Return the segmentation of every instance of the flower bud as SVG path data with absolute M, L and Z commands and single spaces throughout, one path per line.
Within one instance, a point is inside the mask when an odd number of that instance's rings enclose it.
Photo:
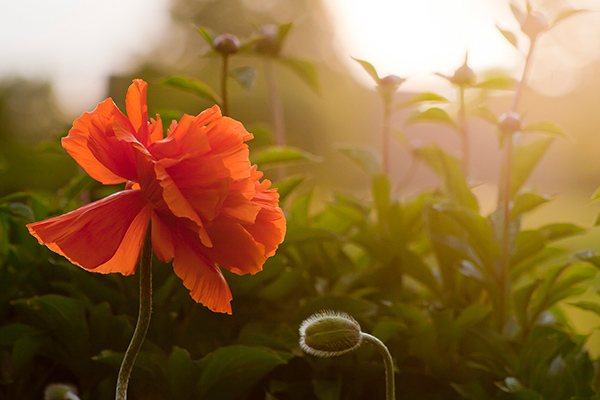
M 77 394 L 77 390 L 75 386 L 68 384 L 64 384 L 54 383 L 49 385 L 45 388 L 44 395 L 44 400 L 80 400 Z
M 271 56 L 275 56 L 279 54 L 281 50 L 281 42 L 279 38 L 278 29 L 275 25 L 265 25 L 261 30 L 260 36 L 254 45 L 257 52 L 260 54 Z
M 448 78 L 451 82 L 457 85 L 473 85 L 475 80 L 475 75 L 472 69 L 468 66 L 466 62 L 462 66 L 457 69 L 452 77 Z
M 521 122 L 520 115 L 515 112 L 511 111 L 505 113 L 501 115 L 498 121 L 500 131 L 505 134 L 513 134 L 521 130 Z
M 353 350 L 359 346 L 363 338 L 360 326 L 356 320 L 347 314 L 338 312 L 328 311 L 322 311 L 307 318 L 300 326 L 300 345 L 304 351 L 312 355 L 324 357 L 337 356 Z
M 213 45 L 216 50 L 223 55 L 228 55 L 233 54 L 238 52 L 241 46 L 240 40 L 234 35 L 226 33 L 219 36 L 214 40 Z
M 533 40 L 542 32 L 550 28 L 550 25 L 547 20 L 545 16 L 539 12 L 535 11 L 529 13 L 521 26 L 521 30 L 532 40 Z

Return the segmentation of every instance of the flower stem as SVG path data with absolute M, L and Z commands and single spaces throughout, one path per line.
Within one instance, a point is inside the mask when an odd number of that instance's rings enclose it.
M 134 333 L 121 365 L 118 377 L 116 392 L 116 400 L 125 400 L 127 397 L 127 388 L 134 363 L 144 341 L 149 325 L 152 307 L 152 252 L 151 229 L 149 225 L 145 235 L 140 255 L 140 262 L 139 266 L 140 274 L 140 292 L 139 313 L 137 322 Z
M 221 82 L 221 95 L 222 101 L 223 115 L 228 116 L 229 112 L 228 90 L 227 86 L 229 71 L 229 55 L 225 54 L 222 58 Z
M 386 382 L 386 400 L 395 400 L 395 388 L 394 371 L 393 360 L 391 355 L 389 351 L 382 341 L 378 339 L 378 338 L 367 333 L 362 332 L 363 340 L 375 345 L 383 357 L 385 370 Z
M 273 62 L 270 57 L 266 57 L 265 64 L 266 75 L 268 83 L 268 91 L 272 109 L 275 135 L 274 136 L 276 145 L 281 146 L 285 145 L 285 139 L 283 107 L 273 67 Z
M 507 315 L 510 287 L 509 272 L 510 268 L 511 248 L 510 217 L 512 196 L 511 191 L 512 167 L 514 147 L 514 133 L 510 133 L 506 138 L 506 144 L 504 162 L 504 175 L 503 190 L 501 190 L 502 218 L 502 255 L 500 271 L 498 279 L 500 288 L 500 300 L 498 316 L 499 329 L 502 330 Z M 532 56 L 535 48 L 536 40 L 534 37 L 531 42 L 526 58 L 521 80 L 518 83 L 511 108 L 511 112 L 516 112 L 530 72 Z
M 382 128 L 383 132 L 382 151 L 382 157 L 383 171 L 384 175 L 389 176 L 390 170 L 390 163 L 389 156 L 391 141 L 391 126 L 390 122 L 392 110 L 391 109 L 391 98 L 389 99 L 384 99 L 383 124 Z
M 468 131 L 468 127 L 466 119 L 465 91 L 465 85 L 459 85 L 459 108 L 458 123 L 461 140 L 462 154 L 461 167 L 463 174 L 467 177 L 469 172 L 470 154 L 469 140 Z

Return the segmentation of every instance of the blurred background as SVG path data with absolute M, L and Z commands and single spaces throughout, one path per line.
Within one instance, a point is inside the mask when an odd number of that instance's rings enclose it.
M 315 187 L 324 199 L 335 190 L 367 195 L 367 177 L 338 151 L 340 147 L 365 147 L 377 150 L 381 145 L 382 107 L 373 81 L 352 57 L 372 62 L 381 77 L 392 73 L 407 79 L 398 92 L 399 99 L 416 92 L 433 91 L 454 100 L 457 94 L 448 82 L 434 73 L 451 76 L 468 55 L 469 66 L 481 77 L 502 73 L 517 78 L 521 75 L 528 43 L 505 0 L 423 0 L 419 1 L 351 0 L 109 0 L 102 2 L 87 0 L 24 0 L 17 2 L 2 1 L 0 19 L 0 195 L 20 190 L 57 190 L 77 172 L 77 166 L 59 146 L 59 138 L 67 133 L 73 120 L 110 95 L 122 107 L 127 87 L 134 77 L 148 80 L 150 113 L 168 110 L 196 114 L 213 104 L 159 84 L 170 75 L 182 75 L 205 81 L 218 91 L 219 58 L 206 56 L 210 49 L 196 29 L 199 25 L 217 34 L 232 33 L 245 40 L 267 24 L 293 24 L 281 53 L 312 62 L 318 71 L 318 90 L 313 90 L 288 69 L 276 64 L 272 71 L 281 93 L 287 143 L 319 156 L 321 161 L 301 165 L 287 172 L 307 175 L 307 188 Z M 534 56 L 530 85 L 519 108 L 526 122 L 551 121 L 561 126 L 570 138 L 557 140 L 530 183 L 557 200 L 539 210 L 531 223 L 561 215 L 564 219 L 591 226 L 599 207 L 588 200 L 600 182 L 598 129 L 600 125 L 600 4 L 597 0 L 535 0 L 531 5 L 551 19 L 567 8 L 584 8 L 588 10 L 564 21 L 542 36 Z M 230 116 L 242 121 L 256 136 L 257 145 L 268 142 L 274 124 L 269 102 L 264 59 L 240 55 L 232 60 L 233 66 L 254 66 L 259 73 L 250 95 L 232 83 Z M 485 209 L 494 207 L 500 160 L 495 129 L 479 118 L 469 119 L 473 157 L 470 176 Z M 397 111 L 392 122 L 415 147 L 433 141 L 458 152 L 458 139 L 453 132 L 437 125 L 403 126 L 407 114 Z M 434 176 L 422 165 L 398 195 L 404 197 L 436 184 Z M 410 156 L 398 142 L 392 148 L 392 180 L 401 181 L 410 165 Z M 487 105 L 498 115 L 507 110 L 512 92 L 492 92 Z M 496 27 L 516 33 L 520 49 L 511 46 Z M 514 4 L 525 10 L 525 3 L 518 0 Z

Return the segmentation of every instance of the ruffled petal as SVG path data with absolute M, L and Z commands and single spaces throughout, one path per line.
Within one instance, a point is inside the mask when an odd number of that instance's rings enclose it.
M 145 146 L 148 145 L 148 108 L 146 103 L 147 91 L 147 83 L 140 79 L 135 79 L 128 89 L 126 97 L 126 108 L 128 119 L 131 121 L 137 140 Z
M 190 290 L 190 295 L 196 302 L 200 302 L 212 311 L 230 314 L 232 313 L 231 305 L 230 303 L 233 298 L 227 283 L 222 273 L 216 265 L 203 255 L 200 249 L 198 240 L 190 237 L 177 242 L 175 249 L 175 255 L 173 263 L 173 267 L 176 274 L 182 279 L 184 286 Z
M 248 146 L 243 142 L 252 139 L 253 135 L 247 132 L 241 123 L 230 118 L 226 117 L 222 118 L 215 120 L 206 126 L 206 133 L 211 149 L 211 153 L 221 158 L 225 166 L 230 172 L 234 180 L 238 180 L 247 179 L 250 175 L 251 165 L 249 159 L 249 153 Z
M 43 221 L 27 225 L 29 232 L 37 238 L 40 243 L 46 245 L 52 250 L 66 257 L 73 263 L 89 270 L 96 270 L 100 272 L 119 272 L 125 275 L 133 274 L 143 237 L 150 218 L 150 207 L 139 190 L 129 190 L 120 192 L 106 198 L 82 207 L 69 213 Z
M 240 275 L 249 273 L 253 274 L 262 270 L 262 267 L 266 259 L 264 245 L 256 241 L 250 233 L 239 223 L 230 221 L 223 217 L 219 217 L 207 229 L 208 233 L 211 238 L 213 244 L 212 248 L 206 249 L 206 253 L 220 266 L 230 271 Z
M 91 177 L 104 184 L 118 184 L 130 180 L 135 180 L 135 165 L 130 145 L 119 141 L 115 136 L 113 129 L 114 116 L 121 114 L 110 98 L 98 105 L 92 113 L 85 113 L 75 121 L 67 137 L 62 139 L 62 145 L 76 161 Z

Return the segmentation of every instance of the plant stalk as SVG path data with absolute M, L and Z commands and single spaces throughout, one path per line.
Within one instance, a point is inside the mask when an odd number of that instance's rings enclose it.
M 510 290 L 510 283 L 509 278 L 511 251 L 510 216 L 512 195 L 511 190 L 512 161 L 514 149 L 514 133 L 510 133 L 506 138 L 506 144 L 504 162 L 504 173 L 503 194 L 500 200 L 502 205 L 502 223 L 503 227 L 502 232 L 502 244 L 501 248 L 502 254 L 500 272 L 498 278 L 501 292 L 500 295 L 501 300 L 499 306 L 499 328 L 501 331 L 505 321 L 508 308 L 508 298 Z M 526 58 L 524 67 L 522 77 L 517 86 L 511 109 L 512 112 L 516 112 L 530 72 L 531 66 L 532 55 L 535 48 L 536 40 L 534 37 L 531 41 Z
M 229 109 L 228 90 L 227 85 L 228 81 L 229 69 L 229 55 L 225 53 L 222 57 L 221 83 L 221 95 L 222 101 L 223 115 L 228 116 L 229 114 Z
M 468 176 L 470 160 L 470 150 L 468 134 L 468 128 L 466 118 L 465 93 L 465 85 L 461 84 L 458 86 L 459 92 L 459 110 L 458 121 L 461 140 L 462 153 L 461 168 L 463 173 L 466 177 Z
M 265 58 L 265 67 L 268 84 L 269 97 L 270 99 L 272 109 L 274 126 L 274 134 L 275 144 L 278 146 L 284 146 L 285 142 L 284 119 L 282 102 L 281 100 L 275 75 L 274 76 L 273 61 L 268 57 Z
M 390 122 L 391 116 L 391 102 L 392 104 L 391 98 L 389 99 L 384 98 L 383 122 L 382 131 L 383 136 L 382 145 L 382 161 L 383 171 L 384 175 L 389 176 L 390 170 L 390 165 L 389 156 L 391 141 L 391 126 Z
M 389 351 L 382 341 L 378 339 L 378 338 L 367 333 L 361 332 L 362 336 L 364 340 L 370 343 L 375 345 L 381 354 L 383 358 L 384 362 L 385 373 L 386 379 L 386 400 L 395 400 L 395 387 L 394 370 L 393 359 Z
M 116 390 L 116 400 L 126 400 L 128 384 L 135 360 L 140 350 L 143 343 L 149 326 L 152 308 L 152 251 L 151 228 L 149 223 L 141 250 L 139 267 L 140 275 L 140 298 L 138 319 L 131 341 L 125 354 L 119 372 Z

